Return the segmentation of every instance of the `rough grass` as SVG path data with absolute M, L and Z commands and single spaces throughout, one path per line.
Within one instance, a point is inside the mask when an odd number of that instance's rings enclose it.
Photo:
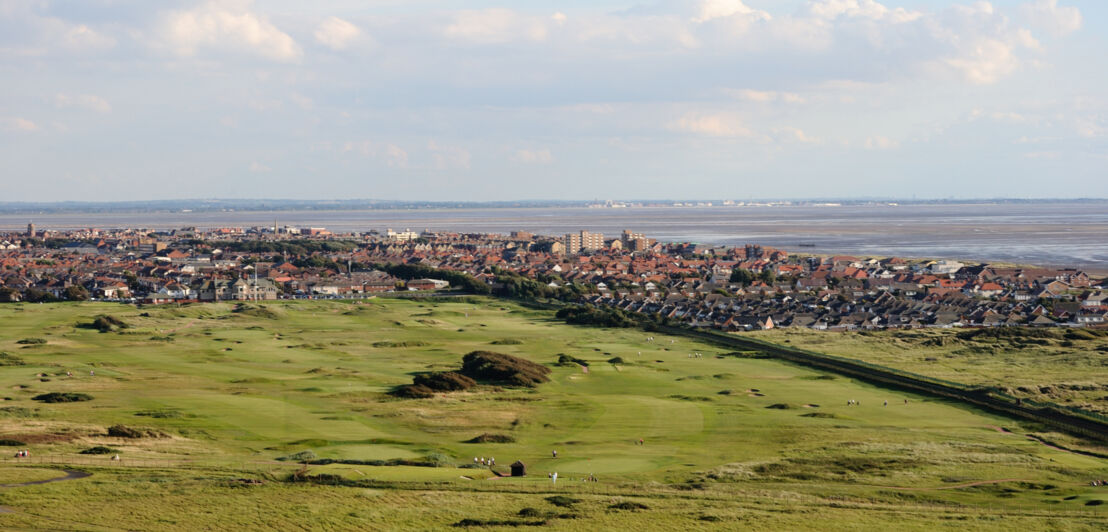
M 766 340 L 868 362 L 962 383 L 997 387 L 1014 396 L 1078 407 L 1108 413 L 1108 364 L 1103 363 L 1103 353 L 1108 352 L 1108 330 L 1000 327 L 960 330 L 938 330 L 934 329 L 893 331 L 836 332 L 783 329 L 747 333 Z
M 16 512 L 0 513 L 0 529 L 446 529 L 462 520 L 546 520 L 549 530 L 894 529 L 1092 529 L 1102 526 L 1104 506 L 1084 506 L 1104 496 L 1088 479 L 1108 477 L 1101 459 L 1065 452 L 1026 437 L 1037 428 L 942 401 L 747 355 L 717 358 L 728 351 L 686 339 L 627 329 L 564 326 L 548 314 L 495 300 L 420 302 L 377 298 L 370 313 L 354 302 L 270 302 L 280 320 L 233 312 L 232 304 L 142 309 L 101 303 L 29 305 L 20 310 L 0 304 L 0 346 L 42 336 L 43 346 L 18 352 L 27 365 L 0 371 L 0 438 L 26 441 L 34 457 L 66 462 L 93 472 L 92 478 L 4 490 L 2 504 Z M 418 375 L 458 370 L 460 354 L 486 349 L 495 339 L 527 338 L 523 345 L 501 345 L 497 351 L 543 367 L 548 381 L 536 386 L 480 385 L 461 392 L 401 402 L 384 393 Z M 72 326 L 100 313 L 116 316 L 143 334 L 101 334 Z M 471 464 L 474 456 L 497 457 L 497 472 L 521 459 L 528 476 L 488 480 L 489 469 L 451 467 Z M 105 437 L 107 427 L 137 422 L 172 438 L 115 439 Z M 279 481 L 305 466 L 299 460 L 273 460 L 311 450 L 306 476 L 335 475 L 333 485 Z M 552 365 L 562 353 L 597 353 L 596 361 L 620 357 L 631 364 Z M 46 405 L 32 399 L 47 392 L 95 394 L 96 401 Z M 127 452 L 122 464 L 79 453 L 100 444 Z M 1016 479 L 1052 489 L 1032 489 L 1011 481 L 993 488 L 950 488 L 966 482 Z M 511 435 L 514 443 L 464 443 L 481 434 Z M 1057 434 L 1037 434 L 1066 448 L 1088 444 Z M 629 499 L 649 506 L 648 510 L 614 510 L 608 506 Z M 415 326 L 412 316 L 429 312 L 443 325 Z M 374 342 L 426 342 L 404 349 L 376 348 Z M 563 496 L 576 500 L 570 512 L 545 498 Z M 1056 391 L 1079 380 L 1042 380 Z M 772 404 L 823 406 L 787 410 L 764 408 Z M 174 342 L 149 342 L 150 335 L 173 335 Z M 703 359 L 687 360 L 686 352 L 704 352 Z M 47 385 L 33 376 L 45 372 L 53 380 Z

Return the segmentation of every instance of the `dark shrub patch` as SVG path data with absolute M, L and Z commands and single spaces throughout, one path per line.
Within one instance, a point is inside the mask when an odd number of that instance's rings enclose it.
M 464 391 L 476 386 L 477 383 L 471 378 L 456 372 L 438 372 L 418 375 L 413 378 L 413 384 L 417 386 L 423 386 L 435 391 Z
M 638 502 L 632 501 L 624 501 L 622 502 L 613 504 L 609 506 L 610 509 L 619 510 L 629 510 L 633 511 L 640 510 L 646 510 L 650 508 L 646 505 Z
M 461 528 L 464 527 L 485 527 L 508 526 L 514 527 L 527 526 L 543 526 L 548 523 L 544 520 L 536 521 L 502 520 L 490 519 L 490 520 L 466 518 L 452 525 L 452 526 Z
M 16 366 L 25 365 L 25 361 L 21 358 L 15 355 L 10 354 L 6 352 L 0 352 L 0 366 Z
M 421 341 L 408 341 L 404 342 L 386 341 L 380 341 L 372 344 L 373 347 L 380 348 L 395 348 L 418 347 L 429 345 L 425 342 Z
M 711 515 L 701 515 L 698 519 L 702 521 L 711 522 L 717 522 L 722 521 L 720 520 L 722 519 L 717 516 Z
M 302 462 L 314 460 L 318 457 L 312 450 L 307 450 L 280 457 L 276 460 L 283 461 L 287 461 Z M 318 475 L 322 477 L 324 475 Z
M 83 393 L 63 392 L 53 392 L 51 393 L 41 394 L 31 398 L 34 400 L 49 403 L 56 403 L 79 402 L 92 400 L 92 396 Z
M 30 417 L 34 417 L 34 412 L 30 409 L 22 407 L 4 407 L 0 409 L 0 416 L 25 418 Z
M 121 452 L 117 450 L 109 447 L 103 446 L 96 446 L 80 451 L 80 454 L 91 455 L 96 455 L 115 454 Z
M 0 446 L 22 446 L 26 444 L 21 441 L 12 439 L 0 439 Z
M 121 424 L 117 424 L 108 428 L 108 436 L 134 439 L 150 437 L 155 438 L 167 436 L 163 433 L 154 429 L 144 428 L 135 428 L 126 426 Z
M 517 514 L 521 517 L 542 517 L 542 512 L 537 509 L 529 507 L 521 509 Z
M 47 342 L 44 338 L 25 338 L 16 342 L 17 344 L 26 345 L 37 345 L 46 344 Z
M 515 438 L 509 435 L 501 434 L 484 433 L 464 442 L 466 443 L 515 443 Z
M 621 359 L 623 358 L 617 356 L 617 357 L 610 358 L 607 362 L 611 364 L 624 364 L 624 359 Z
M 523 343 L 522 341 L 517 339 L 511 338 L 507 338 L 505 339 L 500 339 L 490 342 L 491 345 L 519 345 Z
M 563 354 L 558 354 L 558 362 L 555 364 L 563 367 L 568 366 L 572 366 L 576 365 L 587 366 L 589 365 L 588 361 L 583 360 L 569 355 Z
M 1098 506 L 1104 504 L 1104 501 L 1099 499 L 1093 499 L 1095 500 L 1090 500 L 1085 503 L 1086 506 Z
M 79 327 L 95 329 L 99 330 L 101 332 L 108 332 L 119 329 L 124 329 L 128 327 L 126 323 L 116 317 L 108 315 L 100 315 L 95 318 L 92 323 L 79 325 Z
M 777 404 L 773 404 L 766 407 L 764 408 L 771 409 L 790 409 L 794 408 L 794 407 L 786 403 L 775 403 Z
M 559 495 L 544 498 L 546 501 L 556 506 L 561 507 L 571 507 L 575 504 L 581 502 L 581 499 L 580 499 Z
M 835 413 L 817 412 L 811 412 L 809 413 L 801 414 L 801 417 L 818 418 L 833 419 L 837 419 L 838 417 Z
M 463 356 L 463 364 L 460 373 L 479 382 L 507 385 L 532 387 L 540 383 L 549 381 L 547 375 L 552 371 L 548 368 L 518 357 L 504 354 L 485 351 L 474 351 Z
M 390 392 L 389 393 L 395 397 L 409 399 L 423 399 L 435 397 L 435 391 L 425 386 L 412 384 L 399 386 Z

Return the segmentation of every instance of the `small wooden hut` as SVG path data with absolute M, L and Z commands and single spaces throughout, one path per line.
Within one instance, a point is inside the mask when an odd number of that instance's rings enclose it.
M 525 476 L 525 466 L 522 462 L 517 460 L 517 461 L 510 465 L 511 473 L 511 477 L 520 477 Z

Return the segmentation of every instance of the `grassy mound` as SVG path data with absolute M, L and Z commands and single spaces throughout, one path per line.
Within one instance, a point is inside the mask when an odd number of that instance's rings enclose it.
M 52 392 L 50 393 L 42 394 L 32 397 L 33 400 L 49 403 L 58 403 L 79 402 L 92 400 L 92 396 L 83 393 L 65 392 Z
M 147 428 L 138 428 L 130 427 L 120 424 L 109 427 L 107 432 L 108 436 L 133 439 L 146 438 L 153 438 L 166 437 L 167 435 L 163 432 Z
M 25 338 L 18 341 L 15 343 L 22 345 L 37 345 L 46 344 L 47 342 L 44 338 Z
M 633 511 L 640 510 L 646 510 L 650 508 L 646 505 L 638 502 L 632 501 L 624 501 L 622 502 L 616 503 L 609 506 L 610 509 L 619 510 L 629 510 Z
M 550 381 L 547 375 L 551 372 L 549 368 L 518 357 L 499 353 L 484 351 L 474 351 L 463 356 L 463 364 L 460 373 L 479 382 L 516 386 L 533 387 L 538 384 Z
M 265 306 L 259 305 L 253 305 L 243 304 L 239 303 L 232 311 L 232 312 L 244 315 L 273 320 L 278 319 L 282 316 L 279 313 Z
M 445 392 L 454 391 L 465 391 L 477 385 L 476 381 L 471 378 L 456 372 L 436 372 L 432 373 L 418 375 L 413 378 L 413 384 L 417 386 L 423 386 L 435 391 L 441 391 Z
M 14 417 L 23 418 L 34 417 L 35 413 L 30 409 L 22 407 L 16 407 L 0 407 L 0 417 Z
M 379 341 L 373 343 L 372 346 L 376 348 L 397 348 L 416 347 L 420 347 L 428 345 L 426 342 L 420 341 L 408 341 L 404 342 L 388 341 Z
M 476 386 L 476 382 L 471 378 L 456 372 L 435 372 L 417 375 L 413 379 L 413 384 L 400 386 L 389 393 L 395 397 L 416 399 L 433 397 L 436 392 L 443 392 L 464 391 Z
M 560 495 L 556 495 L 554 496 L 550 496 L 545 498 L 546 501 L 558 507 L 570 507 L 582 501 L 581 499 Z
M 25 365 L 25 361 L 21 358 L 15 355 L 10 354 L 6 352 L 0 352 L 0 366 L 16 366 Z
M 515 443 L 516 439 L 512 436 L 503 434 L 484 433 L 467 441 L 466 439 L 465 443 Z
M 100 315 L 95 318 L 94 321 L 82 327 L 96 329 L 102 332 L 109 332 L 128 328 L 128 325 L 120 319 L 110 315 Z
M 557 366 L 563 367 L 579 365 L 588 367 L 589 363 L 588 361 L 581 359 L 562 353 L 561 352 L 558 356 Z
M 425 386 L 419 385 L 412 384 L 399 386 L 390 392 L 390 394 L 398 398 L 409 399 L 424 399 L 434 397 L 435 391 Z
M 314 452 L 310 450 L 307 450 L 276 458 L 280 461 L 287 461 L 302 462 L 314 460 L 318 458 Z

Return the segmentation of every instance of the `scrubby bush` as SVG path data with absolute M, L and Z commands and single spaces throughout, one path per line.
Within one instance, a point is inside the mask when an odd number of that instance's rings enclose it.
M 646 510 L 650 508 L 646 505 L 638 502 L 632 501 L 625 501 L 616 503 L 609 506 L 610 509 L 619 510 Z
M 399 398 L 412 399 L 421 399 L 432 398 L 435 394 L 434 390 L 422 385 L 408 384 L 410 385 L 402 385 L 397 387 L 390 392 L 390 394 Z
M 83 393 L 65 392 L 52 392 L 35 396 L 31 399 L 38 401 L 49 403 L 56 403 L 79 402 L 92 400 L 92 396 Z
M 550 496 L 545 498 L 546 501 L 556 506 L 561 507 L 571 507 L 575 504 L 581 502 L 581 499 L 560 495 L 556 495 L 554 496 Z
M 477 385 L 476 381 L 471 378 L 456 372 L 437 372 L 417 375 L 413 379 L 413 384 L 417 386 L 424 386 L 432 390 L 445 392 L 454 391 L 465 391 Z
M 463 364 L 460 373 L 477 381 L 497 384 L 532 387 L 541 383 L 550 381 L 547 375 L 551 372 L 549 368 L 521 358 L 499 353 L 484 351 L 474 351 L 463 356 Z
M 81 327 L 95 329 L 101 332 L 110 332 L 114 330 L 129 328 L 127 324 L 118 318 L 108 315 L 100 315 L 95 318 L 92 323 L 79 325 Z
M 488 433 L 484 433 L 464 442 L 466 443 L 515 443 L 515 438 L 509 435 Z
M 109 447 L 103 446 L 96 446 L 80 451 L 80 454 L 91 455 L 95 455 L 116 454 L 121 452 L 117 450 Z
M 0 446 L 22 446 L 26 443 L 18 440 L 10 439 L 0 439 Z
M 25 365 L 25 361 L 21 358 L 15 355 L 10 354 L 6 352 L 0 352 L 0 366 L 16 366 Z
M 27 345 L 37 345 L 46 344 L 47 342 L 44 338 L 25 338 L 17 341 L 16 344 Z
M 565 367 L 566 366 L 571 366 L 578 365 L 587 367 L 589 364 L 589 362 L 563 353 L 558 354 L 558 361 L 556 365 Z
M 578 305 L 565 307 L 557 311 L 555 317 L 565 320 L 567 324 L 601 326 L 608 327 L 636 327 L 644 320 L 644 316 L 623 311 L 619 309 L 606 307 L 599 307 L 588 305 Z
M 309 450 L 294 453 L 286 456 L 278 457 L 277 460 L 282 461 L 304 462 L 306 461 L 314 460 L 318 457 L 313 451 Z
M 150 437 L 155 438 L 166 436 L 165 434 L 157 430 L 146 428 L 139 428 L 129 427 L 121 424 L 117 424 L 108 428 L 107 434 L 111 437 L 116 437 L 134 439 Z

